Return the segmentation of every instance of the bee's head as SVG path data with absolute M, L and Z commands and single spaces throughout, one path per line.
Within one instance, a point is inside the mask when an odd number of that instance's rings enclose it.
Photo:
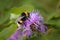
M 19 16 L 21 17 L 18 22 L 20 24 L 21 24 L 25 21 L 26 21 L 27 18 L 28 20 L 29 14 L 28 12 L 24 12 Z

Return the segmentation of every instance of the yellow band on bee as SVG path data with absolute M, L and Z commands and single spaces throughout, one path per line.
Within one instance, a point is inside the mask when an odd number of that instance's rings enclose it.
M 28 12 L 25 12 L 25 13 L 28 18 Z
M 20 19 L 20 23 L 23 23 L 22 19 L 21 21 Z

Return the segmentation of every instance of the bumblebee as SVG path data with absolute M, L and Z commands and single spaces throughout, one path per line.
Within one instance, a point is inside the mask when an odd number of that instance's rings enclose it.
M 27 12 L 23 12 L 20 16 L 23 18 L 19 19 L 18 23 L 21 24 L 28 19 L 29 15 L 29 13 Z

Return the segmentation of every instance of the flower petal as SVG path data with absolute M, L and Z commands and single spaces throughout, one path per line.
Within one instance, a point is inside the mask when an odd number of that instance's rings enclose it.
M 14 34 L 12 34 L 10 38 L 6 39 L 9 40 L 20 40 L 21 32 L 20 30 L 16 30 Z

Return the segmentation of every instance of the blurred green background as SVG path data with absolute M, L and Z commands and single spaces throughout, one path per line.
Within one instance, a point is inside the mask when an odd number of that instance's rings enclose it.
M 30 40 L 60 40 L 60 0 L 0 0 L 0 40 L 5 40 L 10 37 L 12 33 L 16 30 L 17 26 L 17 24 L 15 22 L 16 18 L 24 11 L 32 12 L 30 11 L 34 10 L 32 9 L 39 10 L 42 15 L 44 18 L 45 23 L 50 25 L 52 26 L 47 26 L 52 30 L 49 30 L 48 34 L 44 35 L 42 35 L 39 39 L 35 38 L 31 38 Z

